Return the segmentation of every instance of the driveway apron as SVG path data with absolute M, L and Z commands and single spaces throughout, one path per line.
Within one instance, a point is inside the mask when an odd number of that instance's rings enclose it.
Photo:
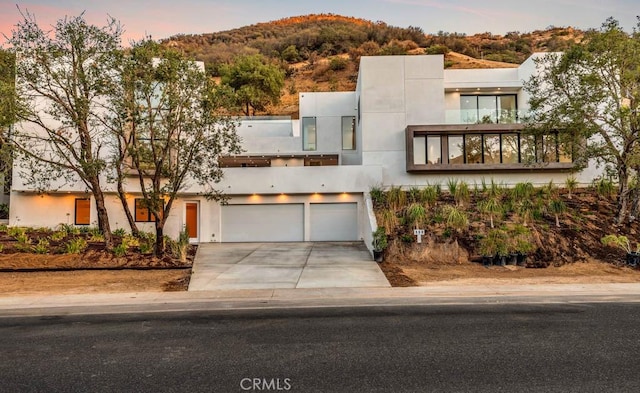
M 189 291 L 196 291 L 226 289 L 263 289 L 286 288 L 390 287 L 389 283 L 377 264 L 372 259 L 368 251 L 362 242 L 298 242 L 296 243 L 204 243 L 199 245 L 193 267 Z

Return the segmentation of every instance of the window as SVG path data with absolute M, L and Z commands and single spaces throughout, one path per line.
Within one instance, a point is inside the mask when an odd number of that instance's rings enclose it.
M 355 117 L 351 116 L 342 117 L 342 150 L 356 150 L 356 142 L 355 121 Z
M 442 164 L 442 158 L 441 137 L 439 136 L 427 136 L 426 163 L 429 164 Z
M 464 147 L 463 136 L 448 136 L 448 160 L 449 164 L 464 164 L 464 157 L 463 153 L 464 151 Z
M 501 161 L 500 138 L 500 135 L 496 134 L 488 134 L 483 136 L 483 162 L 486 164 L 499 164 Z
M 542 162 L 557 162 L 557 134 L 552 134 L 548 135 L 543 135 L 542 138 L 542 152 L 541 150 L 542 158 L 541 156 Z
M 519 162 L 519 153 L 518 134 L 502 134 L 502 150 L 501 148 L 502 155 L 502 163 L 509 164 L 514 164 Z
M 136 222 L 155 222 L 155 217 L 148 208 L 144 199 L 140 198 L 135 198 L 135 212 L 134 214 Z M 162 208 L 160 214 L 164 209 L 164 200 L 162 200 Z
M 424 136 L 420 136 L 413 139 L 413 150 L 414 164 L 419 165 L 423 165 L 427 164 L 426 139 L 428 139 Z
M 572 155 L 573 145 L 561 139 L 565 135 L 554 132 L 543 135 L 532 135 L 525 132 L 523 125 L 514 128 L 501 126 L 491 127 L 483 126 L 470 130 L 468 126 L 455 127 L 434 125 L 408 126 L 406 136 L 407 147 L 406 164 L 407 172 L 435 171 L 501 171 L 522 170 L 534 164 L 530 169 L 539 170 L 566 170 L 573 167 Z
M 508 124 L 517 122 L 517 104 L 516 95 L 460 95 L 460 121 L 463 123 L 501 123 Z
M 465 163 L 470 164 L 478 164 L 482 163 L 482 139 L 481 135 L 469 134 L 464 136 L 465 144 L 464 149 L 466 154 L 465 155 Z
M 313 151 L 317 150 L 317 145 L 316 122 L 316 117 L 302 117 L 302 132 L 303 146 L 303 150 L 308 151 Z
M 90 225 L 90 198 L 79 198 L 75 200 L 75 222 L 74 220 L 75 225 Z
M 532 163 L 536 162 L 536 139 L 534 135 L 520 135 L 520 150 L 521 158 L 520 162 L 525 163 Z

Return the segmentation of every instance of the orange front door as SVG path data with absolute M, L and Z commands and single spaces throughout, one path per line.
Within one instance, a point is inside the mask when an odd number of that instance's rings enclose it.
M 198 203 L 186 203 L 186 225 L 189 236 L 189 238 L 194 239 L 198 238 Z

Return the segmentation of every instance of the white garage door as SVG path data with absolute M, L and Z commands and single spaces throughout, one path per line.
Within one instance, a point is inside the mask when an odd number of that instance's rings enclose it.
M 263 204 L 261 205 L 230 205 L 222 206 L 222 228 L 221 232 L 222 242 L 277 242 L 304 241 L 304 204 Z
M 310 241 L 353 241 L 358 240 L 358 218 L 357 203 L 328 203 L 324 204 L 310 204 L 310 222 L 311 226 Z

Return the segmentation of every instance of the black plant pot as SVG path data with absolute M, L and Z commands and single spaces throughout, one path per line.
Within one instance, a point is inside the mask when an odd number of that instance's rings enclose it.
M 378 251 L 374 250 L 373 252 L 374 258 L 375 261 L 379 263 L 383 262 L 384 260 L 384 252 L 382 251 Z
M 517 265 L 518 259 L 518 254 L 516 253 L 511 253 L 509 256 L 508 261 L 508 265 Z
M 494 256 L 489 256 L 483 255 L 482 258 L 482 262 L 483 266 L 488 267 L 492 265 L 493 257 Z
M 639 265 L 640 261 L 640 254 L 636 252 L 631 252 L 626 254 L 626 262 L 628 266 L 632 267 L 636 267 Z
M 497 255 L 494 258 L 494 265 L 501 266 L 506 266 L 507 262 L 507 256 L 503 256 Z
M 520 266 L 524 267 L 526 266 L 527 254 L 522 253 L 518 253 L 517 256 L 517 265 Z

